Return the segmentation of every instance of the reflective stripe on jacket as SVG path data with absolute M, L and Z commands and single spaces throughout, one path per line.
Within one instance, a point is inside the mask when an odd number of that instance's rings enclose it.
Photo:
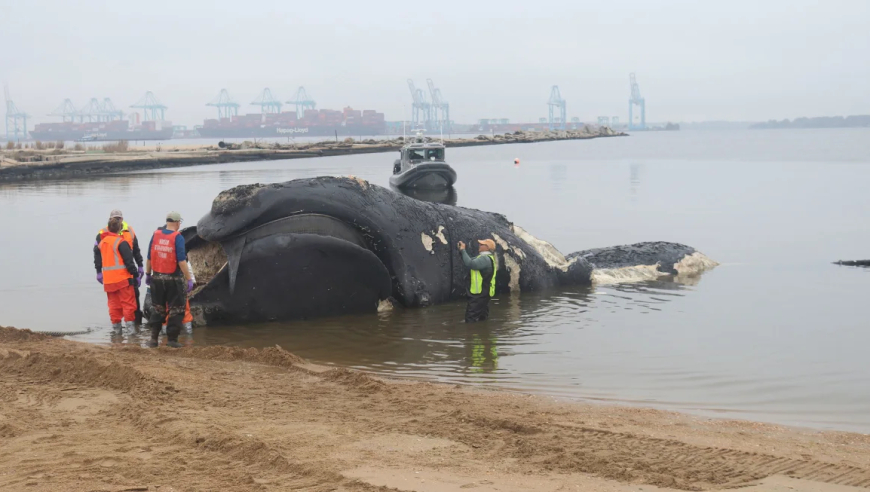
M 103 238 L 99 245 L 102 261 L 103 285 L 112 284 L 123 282 L 127 282 L 134 277 L 128 270 L 119 251 L 119 246 L 124 239 L 117 234 L 107 233 Z
M 498 267 L 497 259 L 494 254 L 487 255 L 489 256 L 492 262 L 493 266 L 491 277 L 489 276 L 485 279 L 479 270 L 471 270 L 471 278 L 470 293 L 473 295 L 481 294 L 483 285 L 485 280 L 489 280 L 489 296 L 492 297 L 495 295 L 496 279 L 496 274 Z

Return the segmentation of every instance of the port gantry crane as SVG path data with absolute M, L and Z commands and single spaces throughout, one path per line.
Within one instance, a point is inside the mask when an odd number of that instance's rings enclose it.
M 230 118 L 233 116 L 237 116 L 240 105 L 232 99 L 225 88 L 220 91 L 218 96 L 206 105 L 216 107 L 218 112 L 218 119 Z
M 418 128 L 423 125 L 426 130 L 433 130 L 432 113 L 432 105 L 425 99 L 425 95 L 421 89 L 417 89 L 412 79 L 406 79 L 411 93 L 413 102 L 412 105 L 412 130 Z
M 167 107 L 159 102 L 155 95 L 149 90 L 136 104 L 129 106 L 132 108 L 138 108 L 143 109 L 143 121 L 163 121 Z
M 261 113 L 265 114 L 274 113 L 280 113 L 283 103 L 272 95 L 270 88 L 266 87 L 257 99 L 250 104 L 261 106 Z
M 630 80 L 631 96 L 629 100 L 629 115 L 628 130 L 646 130 L 645 115 L 645 99 L 641 96 L 638 84 L 636 80 L 635 73 L 630 73 Z M 638 107 L 640 111 L 639 120 L 637 124 L 634 112 L 635 107 Z
M 4 92 L 6 104 L 6 117 L 5 121 L 6 131 L 6 140 L 9 141 L 23 139 L 27 139 L 27 119 L 29 115 L 19 110 L 10 97 L 8 86 L 4 84 Z
M 71 100 L 67 98 L 63 102 L 60 106 L 58 106 L 55 110 L 48 114 L 48 116 L 60 116 L 63 122 L 73 122 L 79 117 L 79 113 L 76 109 Z
M 110 98 L 106 98 L 101 102 L 96 98 L 91 98 L 88 104 L 71 117 L 78 117 L 80 122 L 84 122 L 86 118 L 88 122 L 105 122 L 119 120 L 123 117 L 123 112 L 116 109 Z M 66 103 L 70 100 L 66 99 L 59 110 L 64 111 Z M 66 115 L 62 113 L 61 114 L 66 121 Z M 68 106 L 72 107 L 71 102 Z
M 63 122 L 83 122 L 87 119 L 88 122 L 105 122 L 123 119 L 124 114 L 123 111 L 117 109 L 110 98 L 104 98 L 102 102 L 95 98 L 91 98 L 88 104 L 78 111 L 68 97 L 55 109 L 47 116 L 57 116 L 61 117 Z
M 436 88 L 432 80 L 427 78 L 427 82 L 432 102 L 432 117 L 439 126 L 441 130 L 450 133 L 451 122 L 450 124 L 449 103 L 443 100 L 440 88 Z
M 549 119 L 548 121 L 550 130 L 556 129 L 565 130 L 566 128 L 566 101 L 561 96 L 560 91 L 558 86 L 554 85 L 551 89 L 550 97 L 548 101 L 549 113 Z M 554 112 L 555 108 L 559 108 L 559 118 L 555 117 Z
M 124 115 L 123 111 L 117 109 L 109 97 L 103 99 L 101 108 L 102 108 L 103 113 L 107 119 L 106 121 L 111 121 L 115 119 L 122 120 Z
M 297 119 L 303 119 L 305 110 L 308 109 L 316 110 L 316 102 L 309 97 L 304 87 L 300 86 L 297 90 L 294 99 L 286 102 L 289 104 L 294 104 L 296 108 Z

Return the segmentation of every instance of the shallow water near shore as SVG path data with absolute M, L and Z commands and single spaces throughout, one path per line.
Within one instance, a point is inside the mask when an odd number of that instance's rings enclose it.
M 455 197 L 458 205 L 498 212 L 566 253 L 581 249 L 650 240 L 683 241 L 722 264 L 692 284 L 669 281 L 570 289 L 517 297 L 503 296 L 494 301 L 490 322 L 464 325 L 462 303 L 380 314 L 250 326 L 197 328 L 189 343 L 265 347 L 277 344 L 312 361 L 369 370 L 383 374 L 475 384 L 549 394 L 558 397 L 608 401 L 816 427 L 870 432 L 870 366 L 866 299 L 870 270 L 831 265 L 832 260 L 870 258 L 866 183 L 870 181 L 870 129 L 638 133 L 630 137 L 448 150 L 448 159 L 459 174 Z M 109 210 L 119 207 L 145 242 L 168 209 L 180 210 L 191 226 L 206 212 L 218 191 L 240 184 L 274 182 L 321 175 L 354 175 L 386 187 L 394 154 L 367 155 L 180 168 L 95 178 L 0 185 L 0 249 L 0 324 L 44 330 L 77 330 L 93 326 L 93 333 L 72 338 L 97 343 L 139 343 L 134 333 L 113 341 L 108 328 L 104 293 L 95 281 L 90 247 Z

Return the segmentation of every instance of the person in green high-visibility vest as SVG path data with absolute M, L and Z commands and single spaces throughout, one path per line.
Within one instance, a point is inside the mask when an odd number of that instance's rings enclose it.
M 468 302 L 465 317 L 466 323 L 470 323 L 487 320 L 489 312 L 488 306 L 490 298 L 495 295 L 496 274 L 498 267 L 498 261 L 496 257 L 496 247 L 494 241 L 490 239 L 478 240 L 479 246 L 479 255 L 473 258 L 469 256 L 464 242 L 460 241 L 458 245 L 465 266 L 471 270 L 470 281 L 468 292 Z

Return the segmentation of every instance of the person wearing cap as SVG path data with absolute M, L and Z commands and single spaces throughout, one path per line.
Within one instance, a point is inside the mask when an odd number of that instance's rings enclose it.
M 110 220 L 115 218 L 120 219 L 122 227 L 118 235 L 127 242 L 132 251 L 132 255 L 138 268 L 138 273 L 137 282 L 133 285 L 136 302 L 135 324 L 140 324 L 142 321 L 142 313 L 139 299 L 140 295 L 139 289 L 144 271 L 144 261 L 140 249 L 139 242 L 134 230 L 124 220 L 122 210 L 115 209 L 110 212 Z M 102 240 L 108 233 L 107 228 L 103 228 L 98 232 L 93 250 L 94 264 L 97 271 L 97 281 L 103 284 L 102 277 L 102 260 L 99 245 Z
M 178 338 L 182 329 L 182 322 L 185 312 L 187 294 L 194 286 L 187 263 L 185 241 L 179 230 L 182 218 L 178 212 L 169 212 L 166 217 L 166 226 L 156 230 L 152 236 L 149 246 L 145 269 L 147 285 L 151 287 L 152 308 L 148 324 L 152 336 L 148 343 L 148 347 L 157 347 L 163 321 L 166 321 L 167 345 L 174 348 L 181 347 Z
M 479 246 L 479 255 L 473 258 L 469 256 L 464 242 L 460 241 L 458 245 L 464 265 L 471 270 L 468 302 L 465 317 L 467 323 L 487 320 L 489 312 L 488 306 L 490 298 L 495 295 L 496 275 L 498 268 L 498 262 L 496 256 L 496 247 L 494 241 L 490 239 L 478 240 Z
M 117 333 L 123 329 L 122 320 L 126 320 L 128 324 L 132 326 L 135 320 L 135 313 L 137 306 L 134 296 L 133 286 L 137 284 L 138 274 L 134 261 L 131 248 L 126 240 L 120 236 L 122 221 L 119 217 L 114 217 L 109 220 L 106 233 L 101 239 L 97 247 L 100 252 L 100 271 L 98 278 L 107 295 L 109 313 L 113 328 Z

